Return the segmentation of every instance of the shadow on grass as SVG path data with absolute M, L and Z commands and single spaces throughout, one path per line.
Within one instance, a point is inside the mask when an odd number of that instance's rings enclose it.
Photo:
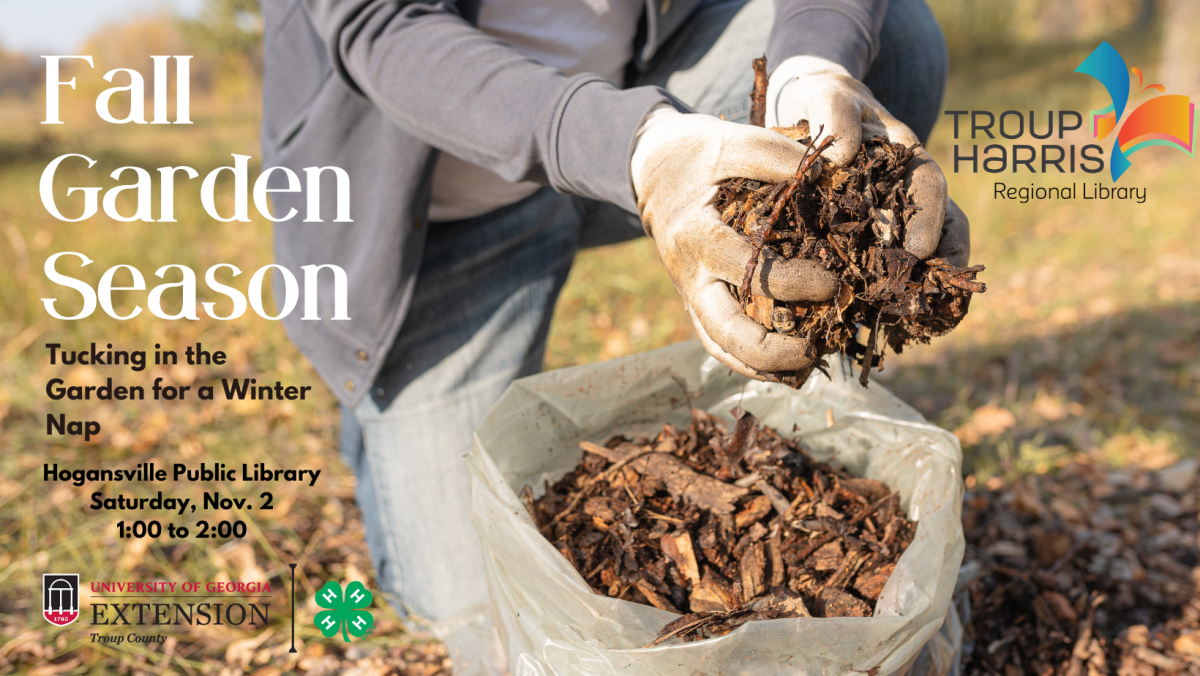
M 882 379 L 886 387 L 921 410 L 930 419 L 957 432 L 964 442 L 965 473 L 1021 473 L 1046 471 L 1078 452 L 1115 464 L 1160 465 L 1179 455 L 1194 455 L 1200 443 L 1200 303 L 1188 302 L 1156 306 L 1099 316 L 1074 318 L 1073 311 L 1026 323 L 1031 335 L 1010 341 L 984 342 L 950 341 L 933 348 L 918 346 L 899 358 L 892 356 Z

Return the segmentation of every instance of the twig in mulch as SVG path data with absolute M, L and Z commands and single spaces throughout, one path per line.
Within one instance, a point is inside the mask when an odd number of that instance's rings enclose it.
M 602 446 L 582 441 L 585 453 L 578 466 L 536 500 L 528 487 L 522 497 L 541 533 L 571 562 L 597 594 L 638 602 L 683 615 L 665 626 L 650 647 L 674 638 L 685 641 L 726 634 L 749 621 L 789 617 L 868 617 L 897 561 L 916 532 L 900 508 L 899 497 L 885 485 L 812 460 L 794 440 L 786 439 L 738 406 L 733 431 L 704 411 L 693 409 L 691 425 L 681 430 L 667 424 L 654 439 L 615 437 Z

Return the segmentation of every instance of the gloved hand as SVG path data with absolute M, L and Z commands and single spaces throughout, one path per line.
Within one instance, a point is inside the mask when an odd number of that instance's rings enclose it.
M 749 240 L 721 222 L 713 201 L 719 182 L 735 176 L 774 183 L 792 179 L 800 164 L 804 146 L 776 132 L 700 114 L 684 114 L 665 106 L 653 112 L 642 125 L 630 166 L 641 219 L 688 310 L 696 331 L 708 352 L 738 373 L 756 378 L 757 371 L 774 372 L 805 368 L 811 362 L 804 339 L 769 331 L 744 313 L 726 283 L 740 285 L 754 249 Z M 762 260 L 752 277 L 754 292 L 781 301 L 827 300 L 841 287 L 836 277 L 809 260 L 783 260 L 764 247 Z
M 766 107 L 766 127 L 791 126 L 806 118 L 814 135 L 824 126 L 822 136 L 836 134 L 835 143 L 821 156 L 840 166 L 847 166 L 859 151 L 862 139 L 882 135 L 907 147 L 919 141 L 909 128 L 891 115 L 873 96 L 867 87 L 850 75 L 844 67 L 819 57 L 799 56 L 787 59 L 771 73 L 768 84 Z M 909 167 L 905 179 L 909 196 L 921 209 L 907 222 L 904 247 L 919 258 L 946 257 L 954 264 L 965 266 L 969 257 L 969 224 L 964 214 L 948 197 L 945 176 L 927 152 L 921 147 Z

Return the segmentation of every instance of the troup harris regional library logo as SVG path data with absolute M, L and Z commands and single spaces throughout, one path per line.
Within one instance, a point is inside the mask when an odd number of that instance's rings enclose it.
M 76 620 L 79 616 L 79 574 L 43 574 L 42 598 L 43 614 L 46 620 L 57 626 L 65 626 Z
M 1117 127 L 1129 102 L 1131 72 L 1137 76 L 1138 82 L 1135 100 L 1151 88 L 1161 93 L 1137 106 L 1124 121 L 1114 140 L 1110 165 L 1111 178 L 1115 182 L 1131 165 L 1128 156 L 1142 148 L 1154 145 L 1172 146 L 1193 158 L 1196 120 L 1195 104 L 1191 103 L 1188 96 L 1175 94 L 1167 95 L 1162 84 L 1143 85 L 1143 74 L 1137 67 L 1129 68 L 1118 51 L 1107 42 L 1102 42 L 1074 71 L 1089 75 L 1099 81 L 1109 93 L 1112 103 L 1103 109 L 1090 111 L 1094 138 L 1103 139 Z

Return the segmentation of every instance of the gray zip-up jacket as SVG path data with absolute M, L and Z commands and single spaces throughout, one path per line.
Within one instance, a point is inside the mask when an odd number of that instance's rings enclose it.
M 537 181 L 560 191 L 607 202 L 636 213 L 629 166 L 635 132 L 648 112 L 662 102 L 685 108 L 656 86 L 621 90 L 595 74 L 565 75 L 528 58 L 472 26 L 479 0 L 416 2 L 401 0 L 264 0 L 263 167 L 285 166 L 302 176 L 305 167 L 337 166 L 349 174 L 351 223 L 335 223 L 336 173 L 321 173 L 322 222 L 305 222 L 307 197 L 302 193 L 273 193 L 277 215 L 295 208 L 299 215 L 274 227 L 276 262 L 302 279 L 301 266 L 334 264 L 348 273 L 348 320 L 335 320 L 333 273 L 323 272 L 317 302 L 320 320 L 303 320 L 297 310 L 283 319 L 290 336 L 345 405 L 354 406 L 368 392 L 402 324 L 412 294 L 426 233 L 432 173 L 439 148 L 514 181 Z M 841 64 L 861 80 L 876 55 L 887 0 L 776 0 L 776 15 L 766 52 L 769 63 L 777 64 L 792 55 L 816 55 Z M 699 0 L 646 0 L 647 8 L 635 50 L 637 64 L 647 63 L 696 6 Z M 306 307 L 302 284 L 298 308 Z

